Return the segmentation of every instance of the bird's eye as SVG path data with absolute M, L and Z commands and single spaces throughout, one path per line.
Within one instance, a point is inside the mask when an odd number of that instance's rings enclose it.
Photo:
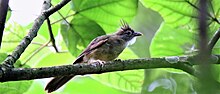
M 128 36 L 132 35 L 132 32 L 131 31 L 127 31 L 126 33 Z

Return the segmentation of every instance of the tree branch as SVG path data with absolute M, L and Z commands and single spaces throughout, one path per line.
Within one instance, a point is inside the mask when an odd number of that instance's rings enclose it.
M 3 34 L 4 29 L 5 25 L 6 18 L 8 9 L 8 4 L 9 0 L 0 0 L 0 7 L 1 5 L 0 10 L 0 48 L 1 46 L 1 45 Z
M 55 12 L 59 10 L 65 5 L 72 0 L 63 0 L 55 6 L 49 9 L 44 11 L 44 12 L 47 16 L 47 17 L 54 13 Z
M 42 10 L 43 12 L 36 18 L 32 27 L 29 32 L 24 38 L 21 42 L 15 49 L 12 53 L 12 54 L 7 57 L 1 66 L 2 70 L 6 70 L 2 68 L 13 68 L 13 65 L 25 50 L 31 42 L 37 35 L 37 33 L 39 29 L 43 23 L 46 18 L 47 18 L 52 14 L 63 7 L 63 6 L 67 4 L 70 0 L 63 0 L 58 4 L 54 7 L 49 9 L 48 9 L 50 6 L 50 0 L 45 0 L 43 6 Z
M 213 71 L 210 69 L 212 68 L 210 64 L 208 63 L 210 63 L 209 59 L 211 54 L 211 50 L 208 45 L 208 39 L 207 28 L 208 26 L 207 21 L 208 15 L 205 15 L 209 13 L 208 8 L 208 0 L 199 0 L 199 7 L 200 11 L 198 13 L 198 23 L 199 31 L 198 29 L 199 35 L 199 50 L 197 62 L 199 62 L 200 66 L 199 65 L 199 70 L 200 74 L 198 76 L 201 87 L 199 87 L 198 93 L 201 94 L 207 94 L 215 92 L 218 92 L 220 84 L 213 78 Z
M 193 59 L 191 59 L 195 57 L 189 57 L 183 56 L 185 57 L 180 57 L 175 56 L 175 57 L 154 58 L 137 59 L 125 60 L 118 60 L 106 62 L 104 65 L 102 65 L 98 63 L 86 64 L 87 63 L 81 64 L 68 65 L 58 66 L 49 67 L 37 68 L 17 68 L 7 69 L 3 71 L 5 72 L 0 72 L 0 82 L 13 81 L 24 80 L 28 80 L 44 78 L 61 76 L 74 74 L 75 75 L 95 74 L 117 71 L 131 70 L 142 69 L 161 68 L 171 68 L 180 69 L 190 74 L 197 76 L 197 74 L 194 68 L 189 64 Z M 220 63 L 220 59 L 215 59 L 215 63 Z M 220 57 L 220 56 L 214 56 L 218 58 Z
M 220 27 L 215 33 L 211 40 L 209 41 L 208 46 L 210 51 L 211 51 L 219 39 L 220 37 Z

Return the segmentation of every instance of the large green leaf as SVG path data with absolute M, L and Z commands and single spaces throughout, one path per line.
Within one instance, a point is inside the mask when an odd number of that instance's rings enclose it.
M 198 0 L 142 0 L 142 2 L 145 6 L 154 10 L 161 14 L 166 24 L 170 26 L 169 27 L 178 29 L 185 29 L 186 32 L 184 33 L 193 32 L 197 32 L 198 28 L 198 11 L 199 13 L 198 6 Z M 207 14 L 208 18 L 208 20 L 207 20 L 209 25 L 208 29 L 208 33 L 209 37 L 212 37 L 214 33 L 220 26 L 218 19 L 220 18 L 219 13 L 220 8 L 218 4 L 220 1 L 218 0 L 209 0 L 208 2 L 208 6 L 209 14 Z M 215 53 L 219 52 L 219 49 L 215 47 Z M 219 45 L 218 43 L 217 45 Z M 195 46 L 197 46 L 196 44 Z
M 0 62 L 2 63 L 4 61 L 7 56 L 7 54 L 5 53 L 0 53 Z
M 23 38 L 27 33 L 30 28 L 30 25 L 33 25 L 31 24 L 27 26 L 22 26 L 16 23 L 10 23 L 10 24 L 6 26 L 5 31 L 3 37 L 2 47 L 0 51 L 0 52 L 7 53 L 11 53 L 21 41 Z M 33 54 L 33 52 L 45 43 L 47 42 L 46 38 L 40 34 L 38 34 L 38 35 L 27 48 L 23 54 L 22 52 L 22 56 L 18 59 L 23 63 Z M 35 62 L 36 64 L 36 61 L 29 60 L 32 62 Z M 39 55 L 39 56 L 43 56 L 41 55 L 43 54 Z M 39 59 L 39 57 L 36 58 Z
M 142 0 L 142 2 L 145 6 L 154 10 L 160 13 L 164 19 L 167 24 L 171 24 L 174 27 L 184 27 L 190 29 L 197 29 L 197 24 L 198 18 L 197 16 L 199 11 L 198 10 L 198 0 Z M 219 0 L 210 0 L 209 3 L 209 9 L 210 11 L 208 15 L 209 21 L 209 23 L 216 23 L 216 21 L 213 21 L 213 18 L 219 18 L 219 11 L 220 7 L 218 5 L 220 2 Z M 211 26 L 210 26 L 211 28 L 213 27 Z
M 66 44 L 70 52 L 75 56 L 79 55 L 83 48 L 87 46 L 91 40 L 97 37 L 97 36 L 104 35 L 105 33 L 99 25 L 93 21 L 85 18 L 84 17 L 76 16 L 71 22 L 71 24 L 69 24 L 65 22 L 62 24 L 61 25 L 61 33 Z
M 28 90 L 32 83 L 32 81 L 18 81 L 16 82 L 8 82 L 0 83 L 0 93 L 3 94 L 22 94 Z
M 195 37 L 197 34 L 184 28 L 174 28 L 166 23 L 162 23 L 159 29 L 156 33 L 151 43 L 150 50 L 151 57 L 157 57 L 172 56 L 191 55 L 196 51 L 196 37 Z M 189 76 L 185 76 L 186 74 L 181 71 L 177 70 L 169 69 L 163 69 L 163 71 L 162 72 L 160 68 L 159 72 L 158 70 L 145 71 L 145 75 L 147 75 L 147 76 L 144 81 L 145 81 L 143 86 L 143 91 L 146 94 L 149 92 L 152 92 L 152 94 L 156 94 L 160 92 L 168 94 L 177 94 L 181 93 L 186 94 L 191 94 L 195 92 L 191 82 L 193 82 L 191 77 Z M 168 72 L 163 72 L 164 70 Z
M 2 38 L 3 42 L 2 40 L 1 52 L 7 53 L 13 51 L 14 49 L 19 43 L 25 35 L 25 28 L 27 27 L 24 27 L 16 23 L 12 23 L 7 25 L 6 26 L 4 31 L 3 40 Z
M 162 21 L 162 17 L 156 12 L 150 9 L 145 7 L 139 2 L 136 16 L 134 18 L 131 24 L 131 26 L 134 30 L 142 33 L 143 34 L 142 36 L 137 38 L 136 43 L 130 46 L 129 46 L 136 55 L 138 55 L 139 58 L 143 58 L 150 57 L 149 46 L 150 48 L 151 41 L 155 33 L 159 27 Z
M 195 21 L 197 10 L 192 6 L 189 4 L 196 4 L 197 0 L 142 0 L 142 1 L 146 7 L 150 8 L 160 13 L 161 15 L 164 19 L 166 23 L 170 24 L 174 27 L 187 26 L 192 26 L 196 25 L 195 22 Z
M 161 14 L 166 24 L 169 24 L 171 27 L 176 28 L 183 28 L 194 31 L 194 32 L 198 30 L 198 12 L 199 14 L 198 0 L 141 0 L 142 2 L 145 6 L 154 10 Z M 207 27 L 209 32 L 208 31 L 209 36 L 212 36 L 215 31 L 220 27 L 219 21 L 220 15 L 219 10 L 220 12 L 220 8 L 218 4 L 220 1 L 218 0 L 209 0 L 208 3 L 208 15 L 207 13 L 208 19 L 207 19 L 209 27 Z
M 178 28 L 180 29 L 175 29 L 164 23 L 165 24 L 162 24 L 160 28 L 156 34 L 155 35 L 152 41 L 150 49 L 150 53 L 152 57 L 156 57 L 169 56 L 183 55 L 192 54 L 195 49 L 194 48 L 196 44 L 195 35 L 194 33 L 189 31 L 186 29 Z
M 145 73 L 146 76 L 145 81 L 143 85 L 142 94 L 196 94 L 195 88 L 193 87 L 194 83 L 193 84 L 194 80 L 193 77 L 187 74 L 188 73 L 180 72 L 170 72 L 166 70 L 168 69 L 156 69 L 152 70 L 146 70 Z
M 132 19 L 136 14 L 137 7 L 138 3 L 138 0 L 72 0 L 73 2 L 73 9 L 76 13 L 75 12 L 75 16 L 82 16 L 89 19 L 93 20 L 99 24 L 100 24 L 103 29 L 107 32 L 115 32 L 119 26 L 119 20 L 123 19 L 127 21 L 131 21 Z
M 69 53 L 58 53 L 60 54 L 54 53 L 47 53 L 49 54 L 45 55 L 46 56 L 38 61 L 39 63 L 34 67 L 41 67 L 50 66 L 54 66 L 68 64 L 72 64 L 75 58 Z M 42 51 L 45 52 L 47 51 Z
M 140 93 L 142 84 L 143 84 L 143 77 L 144 79 L 143 73 L 144 75 L 143 70 L 134 70 L 130 71 L 116 72 L 107 73 L 99 75 L 94 75 L 93 78 L 94 78 L 98 81 L 99 81 L 107 86 L 109 86 L 116 89 L 126 92 L 136 93 Z
M 164 22 L 161 26 L 157 33 L 155 35 L 152 41 L 152 43 L 150 49 L 151 56 L 153 57 L 172 56 L 193 54 L 197 49 L 197 44 L 198 38 L 195 36 L 199 36 L 194 32 L 197 32 L 198 24 L 198 19 L 197 15 L 199 11 L 198 11 L 197 7 L 198 3 L 198 0 L 142 0 L 142 1 L 146 7 L 150 8 L 160 13 L 164 20 Z M 166 74 L 161 71 L 157 73 L 160 75 L 165 75 L 166 77 L 165 79 L 158 76 L 158 77 L 153 78 L 153 80 L 150 84 L 151 88 L 150 92 L 154 93 L 163 93 L 180 94 L 178 93 L 185 94 L 192 94 L 196 93 L 194 84 L 191 82 L 194 82 L 191 77 L 187 77 L 179 71 L 177 75 L 172 71 L 169 70 L 171 69 L 166 69 L 166 71 L 170 71 Z M 209 27 L 207 27 L 209 32 L 208 33 L 209 36 L 212 36 L 213 34 L 219 27 L 220 26 L 218 22 L 213 20 L 214 19 L 219 19 L 219 12 L 220 8 L 218 4 L 220 0 L 209 0 L 209 14 L 208 18 Z M 149 78 L 145 78 L 145 84 L 142 86 L 148 86 L 150 77 L 155 76 L 156 70 L 153 70 L 149 73 L 154 73 L 149 75 L 147 70 L 144 74 L 149 76 Z M 214 53 L 219 53 L 219 49 L 215 47 Z M 149 87 L 148 90 L 144 89 L 143 88 L 143 92 L 148 93 L 149 91 Z M 180 79 L 180 78 L 184 78 L 185 79 Z M 181 82 L 185 82 L 186 83 L 181 83 Z
M 213 0 L 209 0 L 209 6 L 210 5 L 209 9 L 214 15 L 215 13 L 214 18 L 215 16 L 218 20 L 220 17 L 219 18 L 220 15 L 220 5 L 219 7 L 220 0 Z M 210 2 L 211 1 L 211 4 Z
M 44 89 L 43 84 L 42 86 L 42 81 L 38 80 L 37 80 L 33 81 L 33 82 L 29 89 L 24 93 L 22 94 L 47 94 L 47 93 Z
M 119 90 L 112 88 L 100 83 L 100 82 L 93 79 L 89 77 L 77 77 L 68 83 L 67 84 L 63 91 L 62 90 L 62 94 L 80 94 L 78 93 L 83 94 L 131 94 L 127 92 L 123 92 Z M 57 93 L 60 91 L 56 91 L 58 92 L 56 93 L 52 93 L 54 94 L 59 94 L 61 93 Z

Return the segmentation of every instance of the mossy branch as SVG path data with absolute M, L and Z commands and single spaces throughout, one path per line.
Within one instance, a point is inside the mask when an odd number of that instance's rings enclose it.
M 136 59 L 124 60 L 120 60 L 110 61 L 103 64 L 103 65 L 97 62 L 96 62 L 89 64 L 84 63 L 82 64 L 65 65 L 61 66 L 46 67 L 40 68 L 17 68 L 7 69 L 2 72 L 0 72 L 0 82 L 12 81 L 27 80 L 37 79 L 46 78 L 52 77 L 69 75 L 73 74 L 78 75 L 93 74 L 97 74 L 111 72 L 117 71 L 132 70 L 143 69 L 162 68 L 171 68 L 180 69 L 188 73 L 196 76 L 197 74 L 196 70 L 192 67 L 193 61 L 194 56 L 186 57 L 188 56 L 177 57 L 179 56 L 173 56 L 173 57 L 153 58 Z M 213 63 L 220 63 L 219 59 L 218 59 L 220 56 L 216 55 L 212 55 L 214 59 L 212 59 Z

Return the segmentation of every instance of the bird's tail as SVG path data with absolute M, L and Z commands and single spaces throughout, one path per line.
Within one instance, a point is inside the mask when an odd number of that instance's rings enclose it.
M 48 93 L 52 92 L 56 90 L 62 86 L 67 82 L 74 77 L 74 75 L 72 76 L 68 76 L 56 77 L 49 82 L 46 87 L 45 90 L 47 90 Z

